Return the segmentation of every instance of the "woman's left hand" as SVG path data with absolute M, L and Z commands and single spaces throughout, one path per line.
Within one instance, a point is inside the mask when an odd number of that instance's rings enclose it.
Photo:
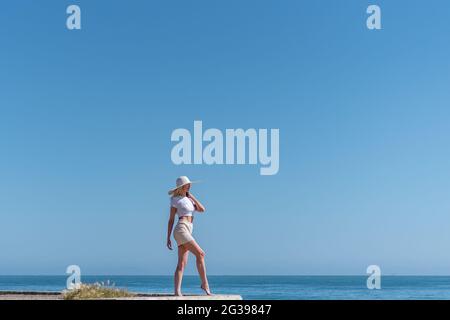
M 193 203 L 196 208 L 197 211 L 200 212 L 204 212 L 205 210 L 204 206 L 190 193 L 186 196 L 193 202 Z

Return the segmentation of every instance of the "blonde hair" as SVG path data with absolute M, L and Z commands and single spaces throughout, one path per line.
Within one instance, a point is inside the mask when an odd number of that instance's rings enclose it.
M 169 193 L 170 196 L 173 197 L 180 196 L 184 196 L 183 191 L 182 193 L 183 187 L 184 186 L 180 187 L 174 190 L 171 190 Z

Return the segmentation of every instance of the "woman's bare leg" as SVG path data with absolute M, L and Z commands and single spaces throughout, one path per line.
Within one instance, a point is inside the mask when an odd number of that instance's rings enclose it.
M 189 251 L 188 250 L 184 245 L 180 245 L 179 247 L 178 245 L 178 261 L 177 266 L 175 272 L 174 280 L 175 284 L 175 295 L 177 296 L 181 296 L 181 287 L 184 269 L 186 265 L 187 264 Z
M 195 240 L 193 240 L 183 245 L 187 248 L 186 249 L 190 251 L 195 255 L 196 259 L 197 270 L 198 270 L 201 280 L 201 286 L 206 292 L 209 296 L 211 293 L 210 294 L 209 284 L 207 278 L 206 271 L 205 258 L 205 254 L 201 247 L 197 244 Z

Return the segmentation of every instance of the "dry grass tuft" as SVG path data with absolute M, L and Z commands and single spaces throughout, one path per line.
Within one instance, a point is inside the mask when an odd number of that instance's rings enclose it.
M 115 286 L 110 286 L 108 281 L 108 286 L 103 283 L 85 284 L 81 284 L 80 288 L 66 291 L 63 292 L 63 298 L 66 300 L 73 300 L 96 299 L 122 298 L 137 296 L 135 294 L 131 293 L 124 289 L 118 289 L 113 287 Z

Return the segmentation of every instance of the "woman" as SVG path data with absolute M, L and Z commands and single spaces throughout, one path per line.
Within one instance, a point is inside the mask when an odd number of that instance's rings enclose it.
M 193 225 L 193 211 L 204 212 L 205 208 L 189 191 L 192 182 L 185 176 L 181 176 L 176 181 L 176 188 L 169 191 L 169 195 L 171 195 L 170 205 L 170 215 L 168 224 L 167 247 L 172 251 L 172 245 L 170 237 L 172 232 L 172 228 L 174 223 L 175 215 L 178 215 L 178 222 L 173 232 L 178 248 L 178 261 L 174 276 L 175 288 L 175 296 L 182 296 L 181 291 L 181 286 L 184 269 L 187 263 L 189 251 L 195 255 L 197 267 L 201 280 L 201 288 L 205 291 L 207 295 L 211 295 L 206 274 L 205 257 L 205 253 L 197 243 L 192 235 Z

